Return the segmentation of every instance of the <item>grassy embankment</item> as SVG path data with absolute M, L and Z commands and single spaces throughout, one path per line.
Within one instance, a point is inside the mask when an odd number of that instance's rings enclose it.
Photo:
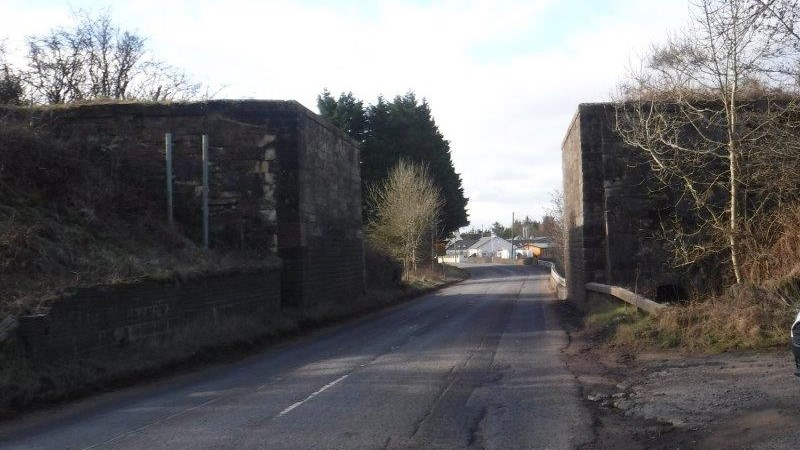
M 606 336 L 608 344 L 638 347 L 679 348 L 691 351 L 715 353 L 729 351 L 773 349 L 784 349 L 788 347 L 790 328 L 800 305 L 800 206 L 785 206 L 769 217 L 769 226 L 757 227 L 759 235 L 750 239 L 751 244 L 758 237 L 758 245 L 752 245 L 744 257 L 744 271 L 752 282 L 735 285 L 725 289 L 721 295 L 696 294 L 688 302 L 675 305 L 656 316 L 647 316 L 615 302 L 596 302 L 588 311 L 585 320 L 587 331 Z
M 585 333 L 601 338 L 610 346 L 623 346 L 637 348 L 679 348 L 695 352 L 717 353 L 728 351 L 775 349 L 784 348 L 788 345 L 789 331 L 796 309 L 786 297 L 770 290 L 750 285 L 732 286 L 724 295 L 693 300 L 685 304 L 674 305 L 655 316 L 648 315 L 629 305 L 610 299 L 593 301 L 587 311 L 584 319 Z
M 769 227 L 760 227 L 759 244 L 745 254 L 744 270 L 751 282 L 731 286 L 718 295 L 695 295 L 686 303 L 674 305 L 657 316 L 646 316 L 617 302 L 596 302 L 586 313 L 587 332 L 605 335 L 609 344 L 637 347 L 680 348 L 691 351 L 715 353 L 729 351 L 775 349 L 785 349 L 788 345 L 790 328 L 800 304 L 800 206 L 786 206 L 772 215 Z
M 165 209 L 162 182 L 143 176 L 150 172 L 141 166 L 149 163 L 132 159 L 87 136 L 82 142 L 65 142 L 55 138 L 45 129 L 24 125 L 3 123 L 0 117 L 0 320 L 7 315 L 33 312 L 50 301 L 62 290 L 73 287 L 134 282 L 143 279 L 164 279 L 216 272 L 275 267 L 277 259 L 269 255 L 243 251 L 204 251 L 186 236 L 185 229 L 172 230 L 164 222 Z

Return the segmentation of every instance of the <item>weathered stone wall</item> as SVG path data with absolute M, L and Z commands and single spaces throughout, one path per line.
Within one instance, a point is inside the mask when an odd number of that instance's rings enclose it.
M 649 166 L 640 153 L 624 144 L 614 130 L 614 107 L 610 104 L 581 104 L 562 145 L 565 203 L 565 216 L 568 233 L 565 252 L 567 261 L 565 269 L 569 297 L 581 302 L 585 299 L 584 283 L 593 282 L 622 286 L 638 292 L 654 291 L 666 278 L 673 282 L 675 277 L 668 273 L 665 255 L 653 237 L 657 230 L 660 218 L 671 213 L 665 193 L 656 189 L 651 179 Z
M 307 115 L 302 117 L 299 126 L 300 147 L 298 156 L 299 168 L 299 224 L 301 231 L 301 245 L 304 258 L 302 269 L 302 297 L 306 303 L 333 302 L 345 301 L 361 295 L 365 289 L 364 248 L 362 226 L 360 169 L 358 148 L 346 140 L 340 139 L 340 131 L 325 126 L 317 117 Z
M 173 136 L 176 217 L 184 233 L 199 240 L 201 225 L 201 134 L 209 134 L 211 182 L 210 190 L 212 246 L 234 247 L 277 252 L 284 263 L 282 272 L 283 300 L 286 304 L 304 305 L 324 301 L 338 301 L 360 295 L 364 289 L 363 239 L 361 225 L 361 201 L 358 145 L 338 129 L 296 102 L 290 101 L 219 101 L 179 104 L 112 104 L 54 108 L 37 113 L 39 118 L 58 130 L 64 138 L 98 139 L 110 152 L 124 152 L 137 155 L 143 162 L 142 182 L 151 188 L 164 190 L 164 133 L 171 132 Z
M 338 302 L 362 295 L 365 289 L 364 253 L 361 220 L 361 195 L 358 145 L 339 130 L 295 101 L 214 101 L 182 104 L 109 104 L 6 111 L 9 117 L 17 116 L 53 129 L 62 138 L 96 142 L 110 157 L 124 153 L 135 160 L 141 184 L 130 188 L 154 190 L 149 198 L 164 198 L 164 220 L 166 221 L 165 133 L 172 133 L 175 216 L 179 232 L 200 241 L 202 224 L 201 205 L 202 190 L 201 135 L 209 135 L 210 165 L 211 247 L 240 248 L 262 253 L 269 259 L 276 251 L 283 261 L 280 271 L 210 275 L 183 282 L 142 282 L 123 286 L 80 289 L 52 303 L 48 313 L 20 318 L 20 340 L 32 352 L 48 356 L 88 353 L 128 342 L 166 338 L 176 330 L 195 320 L 214 320 L 220 316 L 277 314 L 282 305 L 306 306 L 323 302 Z
M 215 247 L 236 247 L 275 252 L 276 201 L 275 197 L 276 173 L 275 129 L 266 123 L 237 121 L 232 113 L 246 113 L 246 107 L 239 111 L 235 102 L 180 104 L 122 104 L 90 105 L 46 110 L 41 117 L 63 137 L 96 141 L 112 155 L 117 152 L 133 155 L 139 163 L 141 186 L 133 187 L 159 190 L 164 201 L 164 214 L 166 218 L 164 138 L 166 132 L 172 133 L 174 153 L 173 157 L 174 199 L 176 219 L 181 232 L 197 241 L 201 240 L 202 218 L 201 211 L 202 181 L 201 134 L 209 134 L 211 240 Z
M 584 291 L 582 287 L 585 283 L 583 251 L 583 168 L 581 146 L 581 118 L 580 111 L 574 117 L 562 145 L 562 159 L 564 206 L 564 219 L 567 230 L 565 246 L 564 267 L 568 296 L 577 302 L 584 302 Z
M 183 327 L 195 321 L 213 321 L 234 316 L 259 317 L 268 314 L 280 314 L 280 276 L 277 270 L 198 277 L 187 280 L 147 281 L 123 285 L 76 289 L 59 299 L 53 301 L 50 310 L 44 314 L 19 317 L 18 335 L 27 351 L 34 356 L 49 358 L 62 358 L 91 353 L 145 341 L 156 342 L 168 338 Z

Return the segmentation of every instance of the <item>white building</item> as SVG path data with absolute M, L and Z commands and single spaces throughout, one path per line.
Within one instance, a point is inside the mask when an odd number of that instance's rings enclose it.
M 467 256 L 491 257 L 509 258 L 511 254 L 511 242 L 502 238 L 495 236 L 483 237 L 476 242 L 467 249 Z

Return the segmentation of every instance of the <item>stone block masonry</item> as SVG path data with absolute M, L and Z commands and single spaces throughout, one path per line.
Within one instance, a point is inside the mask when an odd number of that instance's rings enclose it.
M 211 169 L 211 236 L 212 246 L 277 252 L 283 263 L 282 284 L 284 304 L 304 306 L 325 301 L 343 301 L 361 295 L 365 288 L 358 144 L 331 124 L 294 101 L 221 101 L 169 104 L 104 104 L 46 109 L 41 112 L 42 118 L 66 138 L 97 139 L 111 151 L 127 152 L 141 158 L 149 169 L 142 175 L 143 183 L 151 181 L 153 186 L 164 186 L 164 133 L 173 134 L 176 219 L 185 232 L 199 240 L 201 183 L 200 136 L 209 134 Z
M 19 317 L 18 334 L 27 351 L 32 355 L 49 359 L 83 355 L 140 342 L 156 342 L 170 337 L 180 328 L 197 321 L 213 321 L 232 316 L 259 317 L 268 314 L 280 314 L 280 275 L 277 270 L 198 277 L 186 280 L 146 281 L 127 284 L 76 289 L 51 303 L 50 310 L 43 314 Z
M 201 241 L 202 217 L 201 213 L 202 179 L 201 134 L 208 134 L 210 142 L 210 210 L 212 242 L 218 248 L 245 248 L 266 253 L 277 251 L 275 239 L 277 217 L 275 196 L 277 168 L 276 133 L 264 123 L 249 123 L 232 119 L 226 111 L 236 109 L 234 104 L 222 102 L 218 104 L 195 103 L 185 104 L 110 104 L 44 109 L 42 117 L 62 138 L 94 141 L 110 153 L 123 152 L 137 160 L 140 170 L 141 188 L 158 191 L 166 203 L 164 155 L 165 133 L 171 133 L 173 142 L 173 178 L 175 214 L 180 231 L 197 242 Z
M 280 314 L 280 307 L 307 307 L 326 302 L 347 302 L 365 292 L 364 248 L 361 221 L 361 189 L 358 144 L 328 122 L 294 101 L 219 101 L 167 104 L 102 104 L 11 110 L 11 114 L 49 126 L 60 138 L 93 141 L 111 155 L 122 152 L 137 159 L 141 189 L 156 189 L 155 198 L 165 191 L 164 135 L 172 133 L 175 217 L 179 232 L 201 242 L 201 135 L 208 134 L 210 147 L 211 247 L 230 249 L 242 248 L 270 259 L 277 253 L 283 264 L 274 272 L 211 275 L 184 282 L 144 282 L 121 286 L 82 289 L 52 302 L 49 312 L 20 318 L 18 331 L 26 348 L 46 356 L 88 353 L 128 342 L 166 338 L 178 328 L 196 320 L 210 320 L 229 315 Z M 166 196 L 164 192 L 164 217 L 166 222 Z
M 585 283 L 599 283 L 621 286 L 636 292 L 653 295 L 661 284 L 674 284 L 677 277 L 669 271 L 663 250 L 653 237 L 657 232 L 660 218 L 673 214 L 670 201 L 654 187 L 649 166 L 640 154 L 623 143 L 615 131 L 614 104 L 580 104 L 562 145 L 564 207 L 567 236 L 565 248 L 565 274 L 568 296 L 581 304 L 586 298 Z

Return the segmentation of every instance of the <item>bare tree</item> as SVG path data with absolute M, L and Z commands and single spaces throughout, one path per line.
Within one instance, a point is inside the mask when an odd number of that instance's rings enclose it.
M 797 188 L 789 183 L 777 186 L 774 176 L 783 169 L 779 163 L 799 162 L 795 133 L 798 108 L 795 98 L 798 75 L 798 41 L 782 22 L 798 16 L 796 2 L 770 2 L 784 12 L 780 17 L 758 0 L 697 0 L 692 5 L 691 23 L 688 28 L 671 36 L 666 43 L 652 48 L 639 71 L 621 89 L 621 97 L 616 109 L 617 131 L 625 143 L 642 151 L 661 185 L 678 192 L 676 208 L 683 213 L 662 225 L 678 264 L 691 265 L 707 258 L 725 257 L 736 282 L 743 282 L 742 247 L 757 220 L 782 199 L 797 195 Z
M 552 252 L 555 264 L 560 273 L 564 273 L 564 253 L 566 246 L 566 234 L 567 230 L 565 226 L 564 213 L 564 196 L 561 190 L 556 189 L 551 192 L 551 203 L 542 219 L 542 233 L 553 240 L 553 250 Z
M 413 268 L 415 272 L 418 259 L 430 253 L 424 250 L 424 245 L 430 241 L 429 236 L 437 226 L 444 203 L 439 189 L 433 181 L 426 167 L 400 160 L 384 181 L 371 187 L 369 193 L 369 201 L 375 212 L 375 216 L 368 225 L 368 236 L 375 244 L 403 262 L 406 277 Z
M 76 15 L 78 19 L 78 25 L 73 32 L 80 37 L 83 44 L 85 56 L 85 69 L 87 73 L 88 89 L 88 96 L 95 98 L 124 99 L 128 96 L 128 89 L 131 82 L 141 71 L 142 62 L 146 55 L 145 46 L 145 39 L 131 32 L 122 30 L 114 24 L 108 12 L 103 13 L 93 16 L 85 11 L 79 11 Z
M 21 104 L 24 94 L 21 78 L 18 72 L 8 63 L 6 50 L 4 42 L 0 41 L 0 104 L 6 104 L 17 105 Z
M 40 100 L 49 103 L 62 103 L 84 99 L 84 93 L 86 78 L 86 56 L 84 50 L 84 41 L 81 35 L 62 28 L 58 28 L 43 36 L 33 36 L 28 39 L 28 68 L 25 74 L 24 79 L 35 96 Z
M 133 32 L 122 29 L 114 23 L 108 10 L 94 15 L 83 10 L 73 14 L 77 24 L 71 28 L 58 27 L 43 35 L 28 37 L 28 67 L 24 78 L 36 100 L 49 103 L 62 103 L 85 100 L 106 99 L 186 100 L 196 97 L 200 91 L 200 84 L 192 81 L 186 74 L 170 65 L 153 58 L 146 49 L 146 39 Z
M 201 98 L 205 99 L 211 96 L 207 94 L 202 94 L 202 84 L 194 81 L 184 72 L 179 69 L 159 61 L 148 61 L 143 67 L 135 85 L 131 89 L 130 93 L 133 98 L 152 101 L 176 101 L 196 99 Z

